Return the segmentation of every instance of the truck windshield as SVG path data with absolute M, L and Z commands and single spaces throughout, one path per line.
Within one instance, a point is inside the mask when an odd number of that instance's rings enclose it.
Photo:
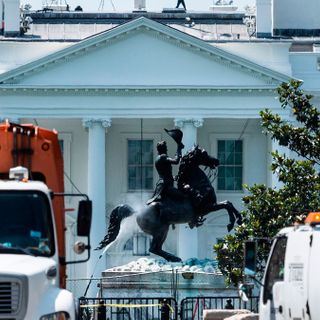
M 28 254 L 38 256 L 52 256 L 55 250 L 54 245 L 54 236 L 49 203 L 47 198 L 43 193 L 35 191 L 0 191 L 0 253 L 9 253 Z
M 267 304 L 267 300 L 272 300 L 272 291 L 274 283 L 278 281 L 283 281 L 284 279 L 285 256 L 287 241 L 287 237 L 283 236 L 277 239 L 267 268 L 264 287 L 263 296 L 263 302 Z

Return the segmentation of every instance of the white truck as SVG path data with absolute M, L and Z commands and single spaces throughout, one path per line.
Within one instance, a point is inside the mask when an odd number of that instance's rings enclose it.
M 63 167 L 57 132 L 29 125 L 18 125 L 7 123 L 0 125 L 0 320 L 76 320 L 76 310 L 73 294 L 65 289 L 67 264 L 87 261 L 90 257 L 90 232 L 92 209 L 92 203 L 85 194 L 65 194 L 63 187 Z M 66 212 L 64 201 L 64 196 L 71 196 L 80 197 L 77 219 L 77 233 L 85 242 L 75 242 L 75 252 L 82 253 L 87 249 L 87 256 L 77 261 L 67 261 L 65 254 L 65 226 L 64 219 Z
M 59 268 L 58 245 L 55 221 L 53 213 L 51 200 L 52 194 L 46 185 L 42 182 L 28 181 L 26 176 L 27 172 L 25 169 L 23 180 L 0 180 L 0 307 L 0 319 L 13 320 L 57 320 L 76 319 L 75 302 L 72 293 L 59 287 Z M 80 202 L 78 219 L 80 228 L 82 223 L 87 221 L 88 211 L 86 202 Z M 23 168 L 19 168 L 15 171 L 20 173 Z
M 304 224 L 285 228 L 279 231 L 273 242 L 265 270 L 260 293 L 259 312 L 259 320 L 315 320 L 320 319 L 320 212 L 312 212 L 308 216 Z M 251 277 L 255 271 L 255 267 L 256 247 L 253 242 L 248 242 L 245 249 L 245 274 Z

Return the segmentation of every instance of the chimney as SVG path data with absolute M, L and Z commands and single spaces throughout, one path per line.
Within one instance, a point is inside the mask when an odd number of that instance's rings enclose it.
M 272 10 L 272 0 L 256 0 L 256 37 L 259 38 L 271 38 L 273 33 Z
M 134 12 L 145 11 L 146 11 L 146 0 L 134 0 Z
M 3 34 L 4 30 L 4 4 L 2 0 L 0 0 L 0 34 Z
M 20 0 L 2 0 L 4 5 L 3 7 L 4 19 L 4 36 L 16 36 L 20 34 Z

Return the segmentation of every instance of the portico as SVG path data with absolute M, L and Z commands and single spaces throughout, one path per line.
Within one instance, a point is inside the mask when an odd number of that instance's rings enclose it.
M 93 201 L 92 247 L 96 247 L 105 234 L 106 226 L 106 212 L 119 203 L 140 201 L 139 205 L 149 197 L 157 179 L 156 172 L 151 170 L 150 178 L 153 184 L 151 189 L 128 186 L 129 177 L 134 178 L 134 162 L 129 164 L 130 149 L 135 147 L 130 141 L 147 140 L 148 155 L 155 154 L 155 143 L 161 139 L 168 140 L 170 156 L 175 152 L 175 145 L 164 133 L 163 128 L 180 127 L 184 134 L 185 151 L 197 143 L 214 155 L 226 153 L 223 148 L 239 140 L 243 141 L 237 155 L 243 159 L 241 179 L 242 183 L 267 182 L 266 151 L 267 139 L 261 132 L 258 121 L 260 109 L 269 107 L 281 114 L 285 112 L 274 98 L 277 84 L 289 80 L 287 76 L 230 53 L 171 28 L 144 18 L 140 18 L 80 42 L 54 53 L 0 75 L 1 116 L 20 119 L 25 122 L 35 119 L 41 126 L 54 127 L 63 133 L 69 133 L 72 137 L 70 148 L 70 176 Z M 226 232 L 224 221 L 225 213 L 210 217 L 200 234 L 197 229 L 190 230 L 182 226 L 177 231 L 171 231 L 166 245 L 185 259 L 198 255 L 205 258 L 209 253 L 214 241 Z M 111 252 L 107 261 L 108 266 L 130 261 L 132 254 L 122 248 L 119 252 Z M 242 190 L 220 189 L 217 196 L 241 204 Z M 90 277 L 95 265 L 97 256 L 95 252 L 87 267 L 86 273 Z M 227 185 L 226 177 L 221 177 L 221 185 Z M 106 267 L 106 261 L 102 260 L 100 270 Z

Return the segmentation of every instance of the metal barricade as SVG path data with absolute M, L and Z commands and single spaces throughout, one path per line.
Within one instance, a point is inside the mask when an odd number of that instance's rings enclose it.
M 151 298 L 79 298 L 79 320 L 156 320 L 162 320 L 161 313 L 162 301 L 165 299 L 170 309 L 170 319 L 174 320 L 178 320 L 178 306 L 176 300 L 172 298 L 160 297 L 155 297 Z
M 227 296 L 223 297 L 189 297 L 182 300 L 180 307 L 180 312 L 181 320 L 198 320 L 203 319 L 203 309 L 224 309 L 228 308 L 241 309 L 245 309 L 249 310 L 253 312 L 258 312 L 259 297 L 251 297 L 248 302 L 244 302 L 237 296 Z

